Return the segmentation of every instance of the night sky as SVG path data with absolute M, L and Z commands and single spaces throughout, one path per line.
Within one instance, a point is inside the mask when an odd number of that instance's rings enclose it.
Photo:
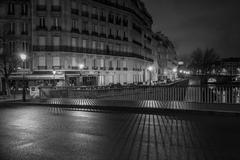
M 209 48 L 214 48 L 218 54 L 222 57 L 240 57 L 240 4 L 239 0 L 141 0 L 145 3 L 148 10 L 153 17 L 154 24 L 152 29 L 155 31 L 160 31 L 167 35 L 173 42 L 175 44 L 177 52 L 180 57 L 187 57 L 184 55 L 189 55 L 193 50 L 199 47 L 204 49 L 208 47 Z

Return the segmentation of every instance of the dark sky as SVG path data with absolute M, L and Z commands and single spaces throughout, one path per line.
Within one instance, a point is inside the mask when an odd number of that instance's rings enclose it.
M 153 29 L 155 31 L 161 31 L 169 37 L 174 43 L 176 47 L 177 52 L 179 56 L 189 55 L 194 49 L 199 47 L 204 49 L 208 47 L 209 48 L 214 48 L 218 54 L 222 57 L 240 57 L 240 6 L 238 0 L 142 0 L 146 5 L 150 13 L 153 17 L 154 22 Z

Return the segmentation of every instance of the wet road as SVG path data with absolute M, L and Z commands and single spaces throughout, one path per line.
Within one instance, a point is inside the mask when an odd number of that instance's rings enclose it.
M 0 152 L 1 160 L 10 159 L 16 159 L 33 160 L 39 159 L 50 160 L 52 159 L 75 160 L 79 159 L 84 160 L 106 160 L 110 159 L 123 160 L 225 160 L 240 160 L 240 117 L 234 117 L 209 116 L 197 115 L 154 115 L 138 114 L 116 113 L 90 112 L 65 110 L 53 108 L 33 106 L 27 107 L 16 107 L 0 107 Z

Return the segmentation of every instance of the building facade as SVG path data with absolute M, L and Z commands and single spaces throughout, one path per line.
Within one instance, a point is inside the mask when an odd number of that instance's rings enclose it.
M 153 35 L 155 43 L 154 44 L 154 48 L 156 48 L 156 55 L 158 70 L 158 80 L 162 80 L 166 79 L 175 80 L 177 76 L 177 74 L 176 70 L 178 66 L 178 61 L 177 56 L 174 45 L 173 44 L 165 35 L 160 32 L 157 32 L 154 36 Z
M 147 83 L 158 80 L 159 73 L 159 63 L 156 58 L 159 54 L 170 55 L 169 53 L 161 53 L 157 50 L 153 32 L 151 28 L 153 23 L 152 18 L 140 0 L 30 0 L 2 0 L 0 13 L 1 31 L 7 30 L 9 46 L 14 54 L 26 53 L 28 57 L 27 61 L 23 65 L 19 67 L 17 72 L 11 78 L 18 79 L 23 72 L 31 85 L 37 85 L 40 83 L 54 83 L 61 80 L 69 85 L 99 85 L 135 83 Z

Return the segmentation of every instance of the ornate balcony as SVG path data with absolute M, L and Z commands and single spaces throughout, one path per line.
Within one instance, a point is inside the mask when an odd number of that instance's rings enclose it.
M 33 46 L 33 51 L 40 52 L 57 52 L 55 51 L 62 52 L 71 52 L 92 54 L 99 55 L 119 56 L 122 57 L 129 57 L 136 58 L 148 61 L 153 62 L 153 59 L 146 57 L 143 56 L 136 53 L 130 52 L 111 51 L 108 49 L 102 50 L 98 49 L 86 48 L 79 47 L 63 46 Z
M 92 70 L 98 70 L 98 67 L 94 66 L 93 65 Z
M 47 6 L 45 5 L 37 5 L 37 11 L 46 11 L 47 10 Z
M 51 6 L 51 11 L 54 12 L 60 12 L 61 10 L 61 6 Z
M 71 9 L 71 14 L 76 15 L 80 14 L 79 13 L 79 10 L 77 9 Z

